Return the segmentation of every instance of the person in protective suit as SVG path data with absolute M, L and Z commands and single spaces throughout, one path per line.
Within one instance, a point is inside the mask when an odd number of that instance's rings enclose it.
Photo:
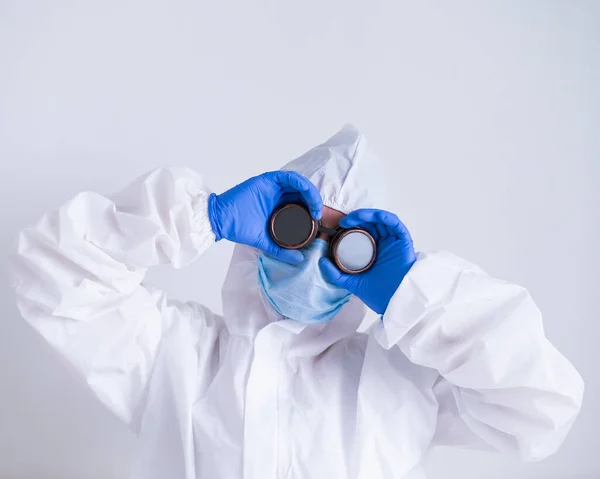
M 407 229 L 394 214 L 384 210 L 379 164 L 359 130 L 348 125 L 329 140 L 277 171 L 254 177 L 220 195 L 211 194 L 200 175 L 187 168 L 161 168 L 135 181 L 121 193 L 107 197 L 91 192 L 82 193 L 20 233 L 10 274 L 21 313 L 108 409 L 138 433 L 141 445 L 131 473 L 135 479 L 424 478 L 420 463 L 432 445 L 456 445 L 516 454 L 526 460 L 539 460 L 557 451 L 576 417 L 582 401 L 583 383 L 573 366 L 545 338 L 540 312 L 525 288 L 492 278 L 476 266 L 449 253 L 416 253 Z M 221 238 L 237 242 L 222 292 L 223 316 L 197 303 L 173 301 L 143 283 L 147 269 L 165 263 L 181 268 L 191 263 Z M 320 233 L 297 250 L 274 242 L 269 220 L 275 209 L 287 203 L 303 206 L 325 232 L 356 228 L 367 231 L 377 246 L 371 267 L 357 274 L 340 269 L 328 246 L 330 236 Z M 365 334 L 357 331 L 369 307 L 381 317 Z M 210 281 L 210 270 L 198 282 Z

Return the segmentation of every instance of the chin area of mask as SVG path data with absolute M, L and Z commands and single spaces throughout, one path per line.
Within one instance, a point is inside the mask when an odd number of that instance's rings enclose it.
M 339 262 L 346 268 L 351 271 L 357 271 L 367 266 L 371 260 L 374 254 L 373 244 L 367 236 L 359 232 L 351 232 L 341 239 L 337 249 L 337 257 Z

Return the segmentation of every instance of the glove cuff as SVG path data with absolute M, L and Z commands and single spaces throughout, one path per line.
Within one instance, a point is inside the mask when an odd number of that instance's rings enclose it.
M 211 193 L 208 199 L 208 216 L 213 232 L 215 236 L 215 241 L 220 241 L 223 237 L 220 226 L 219 221 L 219 214 L 218 197 L 215 193 Z

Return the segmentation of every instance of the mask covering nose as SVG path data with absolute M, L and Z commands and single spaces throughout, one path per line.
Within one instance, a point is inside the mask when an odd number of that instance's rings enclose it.
M 270 303 L 277 312 L 286 318 L 293 319 L 303 323 L 317 324 L 330 321 L 349 299 L 350 293 L 346 290 L 327 282 L 323 276 L 318 262 L 328 251 L 328 243 L 321 239 L 316 239 L 300 250 L 304 255 L 304 261 L 299 264 L 292 265 L 272 258 L 262 252 L 259 253 L 258 262 L 259 283 Z

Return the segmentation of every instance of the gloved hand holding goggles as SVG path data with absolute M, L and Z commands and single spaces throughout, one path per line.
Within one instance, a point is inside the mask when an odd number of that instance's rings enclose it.
M 371 234 L 366 230 L 359 227 L 330 229 L 322 225 L 320 221 L 313 218 L 308 210 L 304 205 L 296 203 L 286 203 L 275 209 L 270 218 L 268 228 L 271 237 L 276 244 L 285 249 L 298 249 L 302 248 L 315 239 L 320 232 L 329 236 L 329 256 L 338 269 L 347 274 L 357 274 L 368 270 L 374 264 L 377 254 L 377 243 Z

